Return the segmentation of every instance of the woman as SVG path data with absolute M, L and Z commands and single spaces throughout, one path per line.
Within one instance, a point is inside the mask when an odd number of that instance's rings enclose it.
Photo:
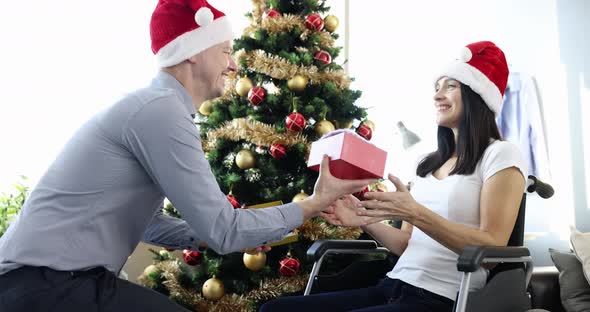
M 434 104 L 437 111 L 438 137 L 438 149 L 421 160 L 416 171 L 417 176 L 410 193 L 397 177 L 388 175 L 398 190 L 384 193 L 372 192 L 365 195 L 365 200 L 361 202 L 349 195 L 335 202 L 323 216 L 331 223 L 346 226 L 360 226 L 381 244 L 400 257 L 395 267 L 379 285 L 369 288 L 299 297 L 280 298 L 264 305 L 261 311 L 315 310 L 344 311 L 451 311 L 460 283 L 461 276 L 456 268 L 457 258 L 466 245 L 506 245 L 514 225 L 525 186 L 524 163 L 517 146 L 501 140 L 494 118 L 499 113 L 508 76 L 508 68 L 503 52 L 491 42 L 477 42 L 466 46 L 460 59 L 453 62 L 440 74 L 435 86 Z M 481 288 L 485 283 L 488 271 L 481 269 L 472 274 L 472 288 Z M 387 219 L 403 220 L 401 230 L 378 222 Z

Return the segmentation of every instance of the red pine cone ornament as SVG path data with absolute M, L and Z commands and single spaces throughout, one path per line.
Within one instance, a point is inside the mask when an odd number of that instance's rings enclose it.
M 281 159 L 285 157 L 287 154 L 286 148 L 284 145 L 278 144 L 272 144 L 270 147 L 270 153 L 274 159 Z
M 202 259 L 202 254 L 197 251 L 187 250 L 185 249 L 183 252 L 183 260 L 189 265 L 194 266 L 201 263 Z
M 230 194 L 225 197 L 228 199 L 228 200 L 232 205 L 235 209 L 238 208 L 242 207 L 241 206 L 237 199 L 234 195 L 230 193 Z
M 319 14 L 315 13 L 310 15 L 306 18 L 305 24 L 306 26 L 309 30 L 317 31 L 321 31 L 324 27 L 324 20 Z
M 251 88 L 248 94 L 248 99 L 253 105 L 257 106 L 265 100 L 265 95 L 266 97 L 267 91 L 262 87 L 258 86 Z
M 279 271 L 281 275 L 288 277 L 293 276 L 297 274 L 301 265 L 298 259 L 287 256 L 287 257 L 281 260 L 280 262 L 280 266 Z
M 372 130 L 369 126 L 365 124 L 360 124 L 362 125 L 358 127 L 356 131 L 359 135 L 367 140 L 370 140 L 372 137 Z
M 314 54 L 314 59 L 325 65 L 331 64 L 332 58 L 331 56 L 327 51 L 321 50 Z
M 306 121 L 305 117 L 301 114 L 296 112 L 292 112 L 289 116 L 288 115 L 285 121 L 287 129 L 294 132 L 298 132 L 302 131 L 305 127 L 306 125 Z
M 268 9 L 270 10 L 266 10 L 264 14 L 266 18 L 273 18 L 279 16 L 280 14 L 277 10 L 273 9 Z

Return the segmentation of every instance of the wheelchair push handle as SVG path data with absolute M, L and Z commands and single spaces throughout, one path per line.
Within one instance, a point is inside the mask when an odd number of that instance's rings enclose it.
M 546 199 L 552 197 L 554 194 L 554 190 L 552 186 L 542 181 L 536 177 L 532 175 L 528 175 L 527 188 L 527 192 L 531 193 L 536 192 L 542 198 Z

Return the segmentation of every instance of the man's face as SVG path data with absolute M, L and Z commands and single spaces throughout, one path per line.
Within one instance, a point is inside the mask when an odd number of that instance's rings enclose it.
M 194 74 L 195 73 L 197 80 L 201 82 L 207 93 L 206 98 L 209 99 L 215 98 L 223 95 L 225 83 L 227 77 L 229 73 L 236 70 L 236 64 L 231 54 L 231 45 L 230 41 L 225 41 L 225 42 L 215 45 L 196 55 L 196 60 L 193 65 L 195 68 Z

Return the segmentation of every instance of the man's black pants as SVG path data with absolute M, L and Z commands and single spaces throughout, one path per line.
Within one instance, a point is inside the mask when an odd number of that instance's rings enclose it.
M 111 272 L 103 268 L 97 268 L 87 271 L 77 271 L 73 272 L 53 270 L 45 267 L 24 267 L 7 272 L 0 276 L 0 312 L 34 312 L 41 311 L 48 312 L 53 311 L 57 312 L 82 311 L 86 312 L 145 311 L 163 312 L 161 311 L 187 312 L 188 310 L 175 303 L 165 296 L 152 290 L 143 287 L 118 278 Z

